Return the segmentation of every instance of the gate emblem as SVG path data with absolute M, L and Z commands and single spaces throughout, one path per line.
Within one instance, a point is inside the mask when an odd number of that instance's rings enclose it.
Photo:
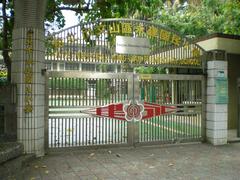
M 132 120 L 139 121 L 145 119 L 149 119 L 158 116 L 175 112 L 177 112 L 177 108 L 174 106 L 164 106 L 157 104 L 145 102 L 143 103 L 136 101 L 130 101 L 132 100 L 122 103 L 111 104 L 104 106 L 83 110 L 79 112 L 83 113 L 88 114 L 99 117 L 106 117 L 119 120 L 128 121 L 134 121 Z
M 144 106 L 140 103 L 139 104 L 137 100 L 136 103 L 132 103 L 131 99 L 129 102 L 129 103 L 124 104 L 123 109 L 123 110 L 125 114 L 125 118 L 127 121 L 131 121 L 134 120 L 138 121 L 142 119 L 142 114 L 144 110 Z

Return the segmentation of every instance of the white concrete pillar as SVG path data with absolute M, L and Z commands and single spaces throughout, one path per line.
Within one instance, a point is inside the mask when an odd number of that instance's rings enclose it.
M 206 120 L 206 131 L 207 141 L 208 141 L 214 145 L 222 145 L 227 143 L 227 133 L 228 101 L 228 96 L 227 73 L 227 61 L 221 61 L 215 60 L 216 58 L 214 60 L 210 61 L 208 61 L 207 66 L 207 72 L 208 76 L 207 81 L 207 91 Z
M 46 0 L 23 0 L 21 1 L 15 1 L 15 24 L 13 32 L 13 45 L 12 68 L 12 82 L 17 84 L 17 137 L 18 141 L 23 143 L 25 153 L 34 153 L 38 156 L 44 155 L 44 113 L 45 81 L 44 74 L 41 73 L 45 66 L 44 43 L 44 32 L 43 25 L 45 5 Z

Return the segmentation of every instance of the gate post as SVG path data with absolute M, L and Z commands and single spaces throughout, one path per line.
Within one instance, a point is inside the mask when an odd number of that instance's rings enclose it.
M 13 45 L 12 78 L 12 83 L 17 84 L 17 138 L 19 142 L 23 143 L 25 153 L 33 153 L 37 156 L 44 156 L 44 92 L 45 82 L 44 75 L 42 71 L 45 67 L 44 29 L 44 20 L 46 5 L 46 0 L 26 0 L 18 1 L 20 0 L 14 2 L 15 16 L 15 20 L 13 34 Z
M 139 81 L 139 75 L 137 74 L 133 74 L 133 85 L 134 89 L 133 89 L 134 91 L 133 92 L 134 96 L 133 97 L 135 101 L 140 101 L 141 99 L 141 93 L 140 93 L 141 91 Z M 134 132 L 133 136 L 134 140 L 134 145 L 135 147 L 138 142 L 139 144 L 139 124 L 141 120 L 137 121 L 134 121 L 133 124 Z
M 139 76 L 136 74 L 132 74 L 132 75 L 128 80 L 128 99 L 132 101 L 139 101 L 140 99 L 140 95 L 139 80 Z M 128 128 L 127 126 L 128 132 L 128 144 L 131 146 L 135 146 L 139 141 L 139 122 L 134 120 L 130 121 L 128 121 Z
M 208 76 L 207 81 L 207 91 L 206 98 L 207 102 L 206 109 L 206 132 L 207 140 L 214 145 L 222 145 L 227 143 L 227 122 L 228 110 L 227 112 L 228 106 L 228 86 L 227 63 L 226 58 L 225 51 L 209 51 L 208 55 L 207 72 Z

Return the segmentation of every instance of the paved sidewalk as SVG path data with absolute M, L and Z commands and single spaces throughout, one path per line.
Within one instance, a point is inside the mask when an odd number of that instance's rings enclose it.
M 23 172 L 23 176 L 16 178 L 27 180 L 42 179 L 46 180 L 57 179 L 69 180 L 88 179 L 92 180 L 97 179 L 102 179 L 106 180 L 110 179 L 117 180 L 128 179 L 135 180 L 145 180 L 158 179 L 162 180 L 166 179 L 181 180 L 236 180 L 240 179 L 240 143 L 235 143 L 217 147 L 207 144 L 194 144 L 188 145 L 166 146 L 139 147 L 135 148 L 119 148 L 92 150 L 68 151 L 58 153 L 52 153 L 42 158 L 37 159 L 30 164 Z

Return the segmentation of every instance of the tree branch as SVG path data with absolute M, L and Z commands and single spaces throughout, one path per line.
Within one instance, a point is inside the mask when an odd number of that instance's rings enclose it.
M 78 12 L 78 13 L 83 12 L 87 12 L 91 10 L 88 6 L 83 8 L 71 7 L 61 6 L 63 7 L 58 7 L 57 10 L 68 10 Z
M 10 16 L 6 16 L 8 15 L 4 16 L 1 15 L 0 18 L 3 18 L 1 19 L 5 18 L 9 18 L 9 19 L 14 17 Z
M 91 5 L 91 0 L 89 0 L 86 7 L 89 9 L 90 3 Z
M 63 6 L 57 8 L 57 10 L 68 10 L 78 12 L 78 13 L 83 12 L 87 12 L 91 10 L 90 6 L 92 1 L 93 0 L 88 0 L 88 3 L 87 1 L 86 6 L 81 8 L 77 7 Z

